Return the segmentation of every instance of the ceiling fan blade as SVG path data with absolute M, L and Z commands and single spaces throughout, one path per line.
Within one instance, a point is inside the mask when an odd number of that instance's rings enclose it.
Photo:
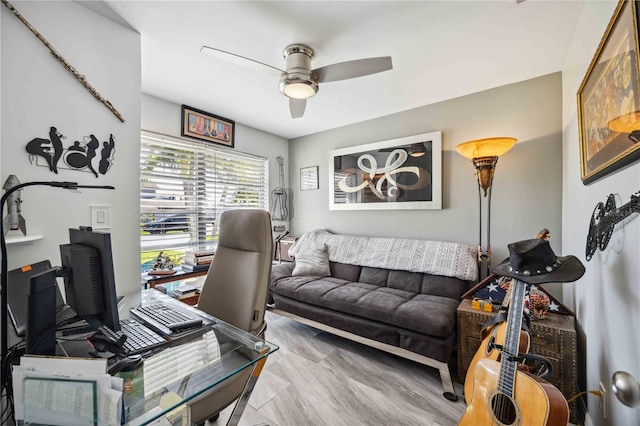
M 261 72 L 268 72 L 278 78 L 284 73 L 284 71 L 270 65 L 248 58 L 218 49 L 206 46 L 202 46 L 200 52 L 221 60 L 246 68 Z
M 289 104 L 291 116 L 293 118 L 301 118 L 304 114 L 306 106 L 306 99 L 299 99 L 289 98 Z
M 330 65 L 316 69 L 314 72 L 317 76 L 319 82 L 330 82 L 354 78 L 373 74 L 393 69 L 391 57 L 377 57 L 344 62 Z

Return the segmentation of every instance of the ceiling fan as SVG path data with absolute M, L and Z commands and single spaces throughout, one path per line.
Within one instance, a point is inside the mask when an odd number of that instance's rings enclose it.
M 329 65 L 315 69 L 311 69 L 311 63 L 314 53 L 310 47 L 300 44 L 292 44 L 284 49 L 283 56 L 286 62 L 286 69 L 282 70 L 276 67 L 248 58 L 218 49 L 206 46 L 201 47 L 201 52 L 232 63 L 260 71 L 266 71 L 280 78 L 279 88 L 282 93 L 289 98 L 290 113 L 293 119 L 303 117 L 306 106 L 306 100 L 318 92 L 319 84 L 365 76 L 393 69 L 391 57 L 378 57 L 355 60 Z

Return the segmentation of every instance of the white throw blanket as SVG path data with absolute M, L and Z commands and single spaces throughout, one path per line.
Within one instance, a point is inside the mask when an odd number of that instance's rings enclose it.
M 453 277 L 473 281 L 477 279 L 477 252 L 475 246 L 467 244 L 435 241 L 393 238 L 385 238 L 354 236 L 334 234 L 324 230 L 319 229 L 305 233 L 289 250 L 289 255 L 294 257 L 299 253 L 310 249 L 319 248 L 326 244 L 330 261 L 356 265 L 396 270 L 401 270 Z

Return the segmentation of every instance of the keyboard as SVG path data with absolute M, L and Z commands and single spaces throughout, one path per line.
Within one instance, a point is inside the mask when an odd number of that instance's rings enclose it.
M 187 314 L 172 308 L 162 303 L 161 303 L 130 309 L 132 316 L 148 325 L 151 328 L 166 336 L 170 336 L 187 330 L 200 328 L 204 325 L 202 318 L 195 315 L 191 316 Z
M 131 355 L 140 354 L 164 346 L 169 342 L 160 335 L 137 321 L 130 319 L 124 319 L 120 321 L 121 331 L 114 331 L 105 326 L 100 327 L 100 331 L 109 339 L 115 342 L 119 340 L 124 335 L 127 337 L 122 346 L 124 355 Z
M 80 320 L 77 314 L 70 306 L 65 304 L 65 305 L 56 308 L 56 322 L 58 326 L 66 325 L 73 320 Z

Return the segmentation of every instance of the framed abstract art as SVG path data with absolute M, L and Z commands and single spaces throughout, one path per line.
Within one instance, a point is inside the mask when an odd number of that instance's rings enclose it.
M 442 157 L 441 148 L 441 132 L 436 131 L 428 133 L 334 150 L 330 152 L 329 171 L 329 201 L 331 210 L 377 210 L 400 209 L 442 209 L 441 166 Z

